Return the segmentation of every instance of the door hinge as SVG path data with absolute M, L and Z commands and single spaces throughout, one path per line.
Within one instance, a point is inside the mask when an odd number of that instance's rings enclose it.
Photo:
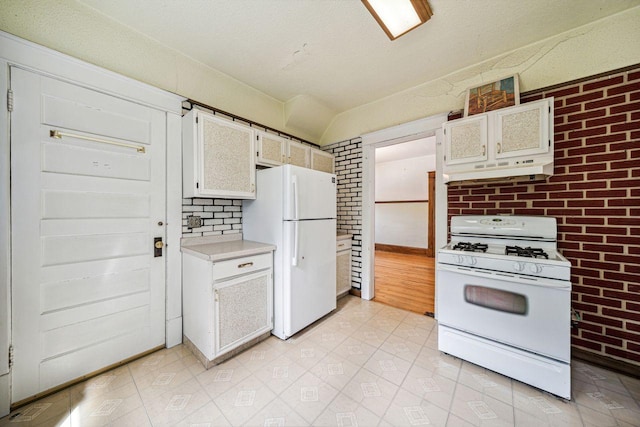
M 9 346 L 8 355 L 8 360 L 9 368 L 13 368 L 12 367 L 14 363 L 14 353 L 13 346 L 11 345 Z
M 10 112 L 14 111 L 13 110 L 14 99 L 13 95 L 13 91 L 10 89 L 8 89 L 7 94 L 7 110 Z
M 219 296 L 218 289 L 215 289 L 214 292 L 214 299 L 215 301 L 219 301 Z

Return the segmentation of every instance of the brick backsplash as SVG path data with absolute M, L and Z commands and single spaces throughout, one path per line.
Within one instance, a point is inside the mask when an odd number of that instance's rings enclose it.
M 321 147 L 321 149 L 334 155 L 335 159 L 335 171 L 337 178 L 337 228 L 353 235 L 352 242 L 352 287 L 361 289 L 362 258 L 361 254 L 362 242 L 362 142 L 360 137 Z
M 183 200 L 182 219 L 182 225 L 183 237 L 196 237 L 227 234 L 241 233 L 242 229 L 242 200 L 217 199 L 203 198 L 188 198 Z M 202 218 L 202 226 L 195 228 L 188 228 L 188 216 L 196 216 Z
M 492 184 L 465 186 L 450 186 L 448 196 L 448 214 L 507 214 L 552 216 L 558 220 L 558 247 L 572 263 L 572 305 L 582 316 L 580 327 L 572 333 L 572 347 L 640 366 L 640 67 L 529 94 L 522 94 L 521 103 L 552 96 L 555 98 L 555 174 L 546 181 L 530 183 Z

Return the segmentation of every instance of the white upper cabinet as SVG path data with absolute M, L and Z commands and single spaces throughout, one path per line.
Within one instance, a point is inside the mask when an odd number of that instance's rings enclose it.
M 445 164 L 450 165 L 486 161 L 488 157 L 488 119 L 487 115 L 477 115 L 470 118 L 444 123 L 445 143 Z
M 309 168 L 310 164 L 310 153 L 311 149 L 309 146 L 293 141 L 289 141 L 288 147 L 287 158 L 287 163 L 293 165 L 302 167 Z
M 444 134 L 444 157 L 443 176 L 445 183 L 489 179 L 534 180 L 545 179 L 553 174 L 554 148 L 553 98 L 546 99 L 475 115 L 449 122 L 443 124 Z
M 334 156 L 329 153 L 316 149 L 311 149 L 311 169 L 334 174 Z
M 550 148 L 549 135 L 549 107 L 547 101 L 530 103 L 495 112 L 495 147 L 497 159 L 524 155 L 546 153 Z
M 257 147 L 256 148 L 256 164 L 269 167 L 278 166 L 285 164 L 291 164 L 330 173 L 334 173 L 334 158 L 331 154 L 318 149 L 313 148 L 301 143 L 265 132 L 258 131 L 256 134 Z
M 183 197 L 217 197 L 233 199 L 252 199 L 256 198 L 255 179 L 255 131 L 247 126 L 240 125 L 199 110 L 194 109 L 183 117 Z
M 257 132 L 257 152 L 256 163 L 265 166 L 278 166 L 286 163 L 286 159 L 288 147 L 290 141 L 284 138 L 263 132 Z

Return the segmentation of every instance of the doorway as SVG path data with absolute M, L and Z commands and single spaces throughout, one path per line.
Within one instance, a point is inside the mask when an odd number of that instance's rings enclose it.
M 375 149 L 375 254 L 374 258 L 376 287 L 375 301 L 422 314 L 433 315 L 435 294 L 435 274 L 433 258 L 433 235 L 429 235 L 429 230 L 433 233 L 433 217 L 429 218 L 429 212 L 433 215 L 434 195 L 428 188 L 435 188 L 429 181 L 429 173 L 435 179 L 436 136 L 427 137 Z
M 368 134 L 362 135 L 363 147 L 363 204 L 362 243 L 362 299 L 373 299 L 375 294 L 375 168 L 376 148 L 389 146 L 432 136 L 436 137 L 436 160 L 435 171 L 435 219 L 433 223 L 434 249 L 444 245 L 446 241 L 446 199 L 447 191 L 442 179 L 442 147 L 441 143 L 443 136 L 441 127 L 447 120 L 447 114 L 441 114 Z M 437 318 L 437 301 L 434 308 L 434 313 Z

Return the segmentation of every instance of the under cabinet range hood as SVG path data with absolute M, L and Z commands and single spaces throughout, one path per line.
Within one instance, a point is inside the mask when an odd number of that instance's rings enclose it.
M 443 124 L 444 136 L 444 154 L 443 181 L 447 184 L 473 184 L 491 182 L 515 182 L 544 180 L 553 175 L 554 169 L 553 106 L 553 97 L 542 100 L 480 114 L 448 122 Z
M 519 163 L 512 165 L 508 164 L 500 166 L 477 164 L 473 169 L 465 170 L 451 171 L 443 174 L 443 180 L 445 184 L 456 185 L 488 183 L 518 182 L 529 181 L 537 181 L 544 180 L 553 175 L 554 165 L 552 155 L 550 159 L 528 159 L 518 160 Z

